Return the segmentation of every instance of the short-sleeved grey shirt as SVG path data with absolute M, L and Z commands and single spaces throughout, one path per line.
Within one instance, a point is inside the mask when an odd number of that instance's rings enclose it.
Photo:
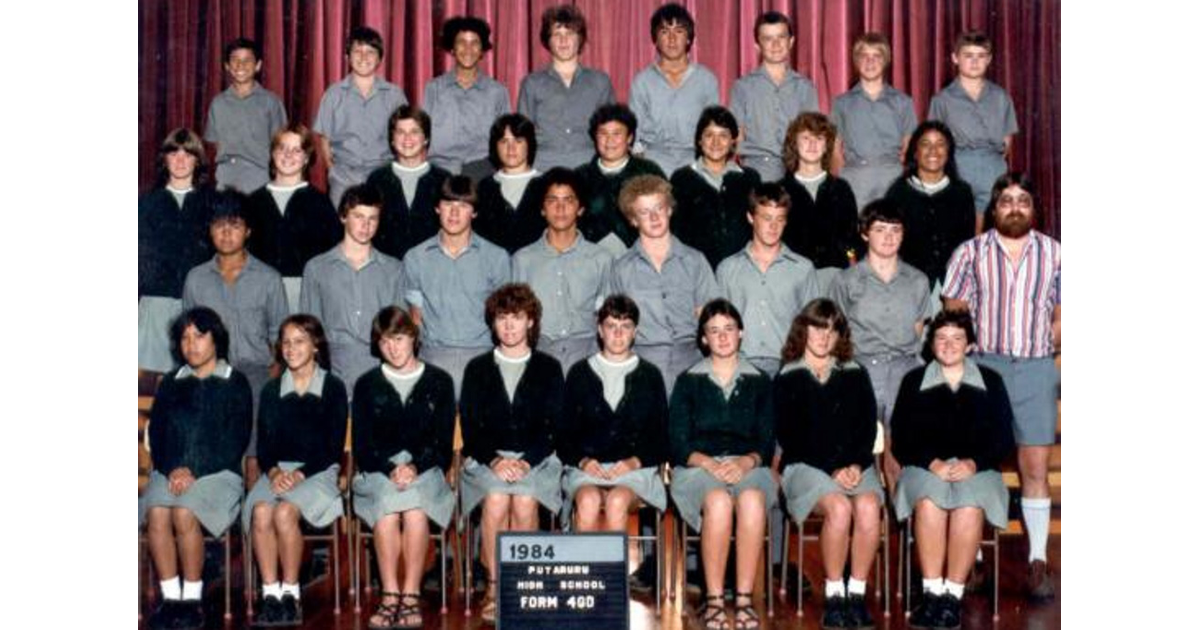
M 857 355 L 873 356 L 884 355 L 916 355 L 921 351 L 922 338 L 916 334 L 915 324 L 923 320 L 930 305 L 930 287 L 927 275 L 901 260 L 895 277 L 886 283 L 877 276 L 866 259 L 839 272 L 830 283 L 829 296 L 844 312 L 850 325 L 853 344 Z
M 300 300 L 300 311 L 317 316 L 322 322 L 330 346 L 333 371 L 349 385 L 369 366 L 371 331 L 373 319 L 381 308 L 391 305 L 403 306 L 403 267 L 400 261 L 373 248 L 365 265 L 356 270 L 345 256 L 340 243 L 330 250 L 311 259 L 304 267 Z
M 456 174 L 460 173 L 464 163 L 485 159 L 488 155 L 489 130 L 495 119 L 511 110 L 508 91 L 504 85 L 480 72 L 471 86 L 464 88 L 458 83 L 456 73 L 452 70 L 430 80 L 425 87 L 423 108 L 430 116 L 432 123 L 428 160 Z
M 517 107 L 517 111 L 531 119 L 536 125 L 537 151 L 534 167 L 543 172 L 555 166 L 574 168 L 588 161 L 595 153 L 593 140 L 588 133 L 588 125 L 591 115 L 599 106 L 615 102 L 615 93 L 609 76 L 604 72 L 579 65 L 569 88 L 549 64 L 543 68 L 527 75 L 521 83 Z
M 747 357 L 778 359 L 780 355 L 793 319 L 806 304 L 821 295 L 814 266 L 810 260 L 783 245 L 780 253 L 770 264 L 764 274 L 752 258 L 749 243 L 743 250 L 724 259 L 717 267 L 716 276 L 721 292 L 741 313 L 744 324 L 742 351 Z
M 280 98 L 256 82 L 245 98 L 239 97 L 232 86 L 217 95 L 210 104 L 205 131 L 205 140 L 217 144 L 216 165 L 216 181 L 219 188 L 231 187 L 248 195 L 269 182 L 270 146 L 273 134 L 288 123 L 286 112 Z
M 579 233 L 574 244 L 561 253 L 549 244 L 545 236 L 515 252 L 512 261 L 512 278 L 514 282 L 523 282 L 530 285 L 542 305 L 541 335 L 544 339 L 557 340 L 572 338 L 590 338 L 596 333 L 595 313 L 607 295 L 614 256 L 606 249 L 590 242 Z
M 832 109 L 831 120 L 837 126 L 839 137 L 843 142 L 846 166 L 860 166 L 901 163 L 900 151 L 905 137 L 912 134 L 917 124 L 912 98 L 889 85 L 885 85 L 878 98 L 873 100 L 863 88 L 861 82 L 835 99 Z
M 402 89 L 379 76 L 375 77 L 370 94 L 365 99 L 354 85 L 352 74 L 330 86 L 322 97 L 312 130 L 326 137 L 331 145 L 336 175 L 345 181 L 361 181 L 373 170 L 392 161 L 388 124 L 389 118 L 396 108 L 409 103 Z
M 404 258 L 406 301 L 422 310 L 422 343 L 430 347 L 456 347 L 475 348 L 492 346 L 491 333 L 485 321 L 485 303 L 488 296 L 510 279 L 510 261 L 506 251 L 476 234 L 472 234 L 468 244 L 456 258 L 452 258 L 441 248 L 440 233 L 411 248 Z
M 989 150 L 1003 153 L 1005 136 L 1017 133 L 1018 127 L 1015 110 L 1010 97 L 1004 89 L 990 81 L 985 81 L 978 101 L 972 100 L 957 79 L 932 98 L 927 118 L 945 123 L 953 134 L 957 150 Z
M 270 346 L 278 337 L 279 327 L 290 313 L 281 277 L 273 268 L 248 253 L 245 265 L 231 286 L 226 284 L 217 265 L 216 258 L 192 268 L 186 277 L 183 291 L 182 302 L 184 310 L 199 306 L 211 308 L 218 314 L 229 332 L 229 360 L 234 366 L 247 365 L 268 366 L 273 360 Z
M 759 67 L 736 81 L 730 91 L 730 110 L 746 132 L 739 144 L 739 152 L 745 156 L 756 157 L 767 156 L 781 159 L 787 126 L 801 113 L 807 111 L 820 112 L 817 90 L 811 80 L 789 68 L 782 84 L 777 86 L 763 67 Z
M 644 249 L 640 238 L 613 263 L 613 281 L 611 294 L 622 293 L 632 298 L 638 305 L 641 314 L 635 343 L 643 345 L 665 345 L 694 339 L 697 325 L 697 309 L 720 295 L 712 270 L 704 255 L 671 236 L 670 249 L 660 271 L 656 270 Z
M 644 157 L 657 163 L 667 175 L 695 160 L 694 138 L 696 125 L 704 108 L 720 104 L 719 86 L 716 76 L 704 66 L 694 62 L 690 64 L 679 87 L 673 88 L 655 61 L 637 73 L 631 85 L 630 106 L 638 121 L 637 144 L 644 148 Z

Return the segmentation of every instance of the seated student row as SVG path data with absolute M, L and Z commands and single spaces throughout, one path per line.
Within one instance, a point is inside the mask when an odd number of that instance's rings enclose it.
M 483 504 L 483 557 L 494 580 L 489 551 L 498 531 L 535 528 L 538 504 L 556 512 L 573 505 L 580 530 L 597 529 L 602 511 L 607 529 L 624 531 L 624 515 L 635 500 L 665 509 L 666 493 L 653 467 L 667 458 L 677 466 L 670 491 L 683 518 L 701 532 L 707 591 L 704 621 L 709 627 L 729 627 L 721 601 L 732 519 L 737 514 L 738 555 L 736 617 L 741 625 L 758 626 L 749 595 L 768 507 L 776 501 L 777 484 L 764 463 L 774 454 L 777 435 L 783 450 L 783 486 L 792 517 L 801 520 L 813 506 L 827 517 L 822 546 L 828 572 L 826 615 L 835 628 L 870 624 L 862 597 L 877 537 L 870 523 L 856 525 L 848 597 L 840 579 L 851 528 L 837 497 L 843 492 L 871 503 L 853 511 L 855 521 L 877 518 L 882 491 L 870 460 L 876 412 L 868 374 L 849 359 L 849 326 L 832 301 L 814 300 L 794 319 L 776 382 L 741 357 L 742 315 L 722 298 L 703 307 L 696 338 L 704 358 L 681 376 L 668 408 L 662 375 L 631 348 L 639 320 L 638 306 L 624 295 L 607 298 L 596 321 L 602 351 L 574 365 L 565 381 L 556 360 L 533 349 L 542 308 L 528 286 L 510 283 L 488 297 L 487 318 L 496 347 L 469 362 L 461 404 L 464 446 L 463 511 Z M 419 358 L 420 330 L 405 311 L 390 305 L 374 318 L 371 347 L 383 363 L 360 377 L 353 390 L 354 512 L 373 528 L 383 590 L 371 627 L 420 627 L 418 586 L 430 520 L 446 527 L 456 501 L 443 476 L 449 464 L 455 405 L 449 375 Z M 200 586 L 199 524 L 218 534 L 233 521 L 241 495 L 236 463 L 250 426 L 249 385 L 227 362 L 228 333 L 214 312 L 200 307 L 184 313 L 173 330 L 186 364 L 163 381 L 149 430 L 156 469 L 142 503 L 165 598 L 151 625 L 195 628 Z M 329 352 L 319 320 L 295 314 L 281 328 L 279 349 L 287 370 L 264 388 L 260 410 L 260 458 L 266 471 L 242 505 L 244 526 L 252 530 L 264 584 L 260 621 L 299 622 L 299 518 L 321 527 L 342 514 L 336 478 L 345 429 L 346 388 L 328 369 Z M 920 471 L 931 454 L 930 474 L 902 473 L 897 491 L 899 513 L 931 501 L 944 510 L 962 509 L 960 483 L 998 462 L 1011 438 L 1003 381 L 962 356 L 973 333 L 967 316 L 948 312 L 933 320 L 934 364 L 912 370 L 902 389 L 893 423 L 898 459 Z M 923 400 L 928 382 L 970 385 L 985 396 L 987 415 L 976 419 L 986 438 L 948 438 L 964 430 L 960 413 Z M 989 521 L 1006 493 L 997 475 L 970 491 L 980 495 Z M 951 575 L 960 583 L 973 558 L 972 538 L 951 545 Z M 937 518 L 920 508 L 917 529 L 926 575 L 942 566 L 921 535 Z M 939 350 L 945 328 L 958 328 L 953 354 Z M 931 615 L 954 614 L 956 602 L 942 597 Z M 494 619 L 494 586 L 489 586 L 482 616 Z M 180 591 L 174 564 L 177 538 L 185 582 Z M 397 577 L 401 556 L 405 561 L 403 590 Z M 844 415 L 847 404 L 861 411 Z

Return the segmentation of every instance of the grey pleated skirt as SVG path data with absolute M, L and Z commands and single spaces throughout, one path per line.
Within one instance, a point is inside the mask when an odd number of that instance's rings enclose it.
M 614 479 L 604 479 L 592 476 L 573 466 L 565 466 L 562 481 L 562 489 L 564 496 L 562 511 L 562 521 L 564 530 L 570 528 L 574 497 L 579 488 L 586 485 L 593 485 L 599 487 L 609 487 L 622 486 L 630 489 L 646 504 L 660 510 L 665 510 L 667 506 L 666 489 L 656 467 L 645 467 L 628 472 Z M 606 467 L 612 464 L 601 464 Z
M 768 512 L 777 502 L 778 487 L 769 469 L 761 466 L 751 469 L 738 484 L 725 484 L 701 467 L 681 467 L 673 470 L 670 492 L 682 518 L 693 530 L 700 531 L 702 526 L 702 509 L 704 498 L 712 489 L 724 488 L 735 498 L 743 491 L 750 489 L 759 489 L 764 493 Z
M 389 514 L 400 513 L 418 508 L 425 513 L 428 519 L 444 529 L 449 523 L 453 513 L 455 497 L 453 491 L 445 479 L 445 473 L 437 466 L 423 472 L 402 491 L 387 476 L 378 472 L 356 474 L 352 484 L 354 496 L 353 509 L 355 514 L 371 527 L 381 518 Z
M 150 473 L 149 482 L 139 502 L 139 525 L 144 523 L 149 509 L 153 507 L 186 508 L 194 514 L 204 529 L 214 536 L 221 536 L 237 517 L 243 493 L 243 477 L 231 471 L 225 470 L 198 478 L 186 492 L 177 496 L 170 492 L 168 478 L 155 470 Z
M 487 495 L 493 493 L 532 496 L 544 507 L 553 513 L 559 513 L 563 505 L 561 481 L 563 467 L 561 462 L 555 454 L 551 454 L 535 467 L 519 482 L 509 483 L 500 478 L 487 466 L 468 457 L 464 465 L 461 488 L 462 494 L 462 516 L 469 515 Z
M 897 520 L 904 521 L 911 515 L 914 506 L 921 498 L 928 498 L 941 509 L 950 510 L 966 507 L 977 507 L 983 510 L 986 520 L 994 526 L 1002 529 L 1007 526 L 1009 494 L 1000 473 L 994 470 L 980 471 L 965 481 L 953 482 L 943 481 L 928 470 L 912 466 L 905 466 L 902 470 L 897 483 L 894 500 Z
M 879 475 L 873 465 L 863 471 L 860 483 L 851 490 L 845 489 L 822 470 L 803 463 L 794 463 L 787 466 L 784 470 L 781 483 L 789 515 L 798 523 L 802 523 L 808 516 L 821 498 L 830 494 L 841 494 L 849 497 L 869 493 L 874 493 L 882 505 L 885 500 L 884 491 L 879 480 Z
M 305 521 L 312 526 L 320 528 L 326 527 L 344 513 L 341 497 L 337 484 L 337 479 L 340 468 L 339 464 L 334 464 L 325 470 L 305 478 L 302 482 L 286 492 L 278 495 L 273 492 L 269 478 L 265 473 L 261 475 L 245 499 L 242 511 L 242 529 L 247 532 L 251 531 L 253 511 L 255 506 L 261 503 L 267 503 L 273 506 L 285 501 L 297 507 Z M 280 468 L 286 471 L 294 470 L 299 467 L 291 462 L 280 462 Z
M 182 301 L 177 298 L 154 296 L 143 296 L 138 303 L 138 369 L 160 372 L 166 372 L 176 365 L 171 351 L 170 328 L 173 321 L 182 311 Z

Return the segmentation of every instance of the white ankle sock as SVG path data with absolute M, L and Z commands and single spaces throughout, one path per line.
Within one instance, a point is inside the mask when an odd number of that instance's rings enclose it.
M 283 583 L 281 589 L 282 587 L 282 594 L 290 594 L 299 601 L 300 595 L 300 585 L 297 583 Z
M 200 600 L 202 596 L 203 581 L 192 581 L 184 580 L 182 586 L 182 599 L 187 600 Z
M 1029 561 L 1040 560 L 1045 561 L 1049 530 L 1051 511 L 1051 498 L 1036 498 L 1022 497 L 1021 506 L 1023 515 L 1028 532 L 1030 550 Z
M 282 596 L 282 589 L 279 581 L 263 584 L 263 597 L 273 597 L 277 599 Z
M 177 600 L 181 599 L 181 590 L 179 576 L 176 576 L 160 581 L 160 587 L 162 595 L 165 600 Z
M 945 583 L 945 592 L 961 600 L 963 596 L 965 585 L 960 583 L 956 583 L 946 580 Z
M 945 593 L 946 588 L 943 578 L 923 578 L 922 581 L 923 590 L 933 595 L 939 596 Z
M 852 577 L 848 579 L 847 590 L 850 595 L 865 595 L 866 591 L 866 582 L 862 580 L 858 580 Z
M 827 579 L 825 583 L 825 597 L 831 597 L 838 596 L 845 597 L 845 584 L 840 580 L 829 580 Z

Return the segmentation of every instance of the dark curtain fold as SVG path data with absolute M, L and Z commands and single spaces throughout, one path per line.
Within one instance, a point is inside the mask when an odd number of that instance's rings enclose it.
M 550 60 L 539 40 L 540 13 L 558 0 L 139 0 L 139 193 L 153 185 L 157 144 L 169 129 L 184 125 L 202 133 L 209 101 L 224 88 L 221 53 L 225 42 L 239 36 L 253 37 L 265 47 L 261 83 L 282 97 L 290 117 L 310 124 L 325 88 L 345 76 L 344 38 L 354 24 L 367 24 L 382 32 L 387 47 L 381 73 L 404 89 L 411 102 L 421 102 L 425 82 L 451 66 L 450 57 L 438 48 L 441 24 L 450 16 L 466 13 L 483 17 L 493 28 L 494 49 L 485 56 L 484 70 L 509 87 L 514 106 L 522 77 Z M 713 70 L 719 80 L 724 102 L 734 81 L 757 65 L 752 29 L 758 14 L 774 8 L 791 16 L 797 33 L 794 66 L 817 84 L 822 110 L 828 112 L 834 98 L 855 83 L 850 47 L 854 37 L 870 29 L 885 32 L 893 45 L 892 84 L 913 96 L 919 119 L 924 117 L 931 97 L 955 76 L 949 53 L 957 34 L 969 28 L 982 30 L 995 40 L 996 52 L 989 75 L 1012 95 L 1021 130 L 1014 144 L 1010 165 L 1032 173 L 1043 204 L 1038 226 L 1051 235 L 1060 236 L 1061 118 L 1061 0 L 685 0 L 698 23 L 693 57 Z M 588 18 L 589 35 L 582 62 L 609 72 L 620 100 L 627 100 L 632 77 L 654 57 L 649 31 L 649 16 L 665 0 L 575 0 Z M 312 171 L 312 180 L 323 187 L 325 178 L 318 165 Z

